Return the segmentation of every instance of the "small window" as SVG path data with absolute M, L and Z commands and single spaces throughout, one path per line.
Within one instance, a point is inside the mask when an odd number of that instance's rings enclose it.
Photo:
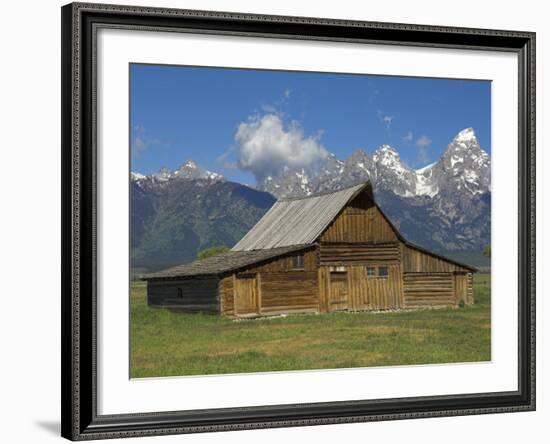
M 374 267 L 367 267 L 366 273 L 367 271 L 367 276 L 368 278 L 372 278 L 376 277 L 376 268 Z
M 182 288 L 177 288 L 177 297 L 180 299 L 184 298 L 183 297 L 183 292 Z
M 300 255 L 293 256 L 293 269 L 304 269 L 304 255 L 302 254 L 298 254 Z
M 366 270 L 367 278 L 387 278 L 389 273 L 388 267 L 386 266 L 382 266 L 378 267 L 367 267 Z

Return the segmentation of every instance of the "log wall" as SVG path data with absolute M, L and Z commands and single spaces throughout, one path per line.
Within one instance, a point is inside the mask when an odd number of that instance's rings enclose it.
M 444 273 L 403 273 L 403 282 L 404 306 L 408 308 L 457 305 L 458 301 L 455 289 L 455 276 L 450 272 Z
M 269 272 L 276 272 L 293 271 L 293 257 L 299 254 L 303 254 L 304 258 L 304 271 L 316 271 L 318 263 L 318 254 L 316 249 L 312 248 L 310 250 L 299 252 L 270 261 L 260 265 L 250 267 L 246 269 L 246 272 L 258 272 L 262 273 Z
M 219 280 L 216 276 L 211 278 L 196 278 L 181 280 L 168 280 L 148 281 L 147 286 L 147 297 L 149 306 L 169 308 L 184 312 L 195 313 L 193 312 L 220 313 L 220 302 L 218 290 L 218 284 Z
M 399 263 L 401 248 L 398 242 L 386 244 L 376 244 L 358 243 L 354 244 L 334 243 L 321 243 L 319 251 L 319 260 L 321 265 L 338 264 L 377 264 L 386 265 Z
M 220 280 L 219 285 L 220 302 L 221 306 L 220 309 L 221 313 L 230 317 L 234 316 L 234 276 L 230 275 Z
M 470 305 L 475 303 L 475 298 L 474 300 L 473 281 L 473 273 L 469 272 L 471 273 L 467 273 L 468 286 L 467 289 L 467 301 L 466 303 Z
M 462 300 L 466 305 L 470 305 L 474 303 L 473 290 L 473 273 L 456 273 L 454 277 L 454 281 L 457 304 Z
M 403 245 L 403 250 L 402 254 L 403 260 L 403 270 L 405 273 L 410 272 L 456 272 L 454 271 L 468 272 L 469 270 L 465 268 L 441 258 L 416 249 L 407 245 Z

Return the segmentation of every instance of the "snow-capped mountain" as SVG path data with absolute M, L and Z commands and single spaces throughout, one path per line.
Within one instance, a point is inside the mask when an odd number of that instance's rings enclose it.
M 154 183 L 162 183 L 174 180 L 195 180 L 202 179 L 212 181 L 225 181 L 223 175 L 203 169 L 192 160 L 188 160 L 177 169 L 173 171 L 171 171 L 165 167 L 163 167 L 157 172 L 147 176 L 136 172 L 131 172 L 130 175 L 131 181 L 136 182 L 141 182 L 146 181 Z
M 489 155 L 481 148 L 472 127 L 459 132 L 436 162 L 417 170 L 409 168 L 401 159 L 397 150 L 388 145 L 382 145 L 371 155 L 360 149 L 343 161 L 331 154 L 319 165 L 312 169 L 283 167 L 277 175 L 267 176 L 255 186 L 257 190 L 267 192 L 276 197 L 309 195 L 313 193 L 334 190 L 368 180 L 373 183 L 377 201 L 386 214 L 406 238 L 428 248 L 444 252 L 457 251 L 479 251 L 490 242 L 491 226 L 491 192 L 490 173 L 491 165 Z M 207 202 L 221 214 L 224 207 L 233 205 L 235 199 L 258 192 L 244 186 L 227 181 L 222 175 L 206 170 L 190 160 L 174 171 L 163 168 L 156 173 L 146 176 L 135 172 L 131 172 L 133 208 L 137 212 L 133 219 L 148 220 L 154 212 L 155 205 L 140 204 L 166 198 L 170 204 L 184 215 L 187 210 L 177 202 L 188 202 L 190 196 L 204 195 L 208 197 Z M 231 239 L 235 240 L 256 222 L 249 216 L 244 225 L 236 220 L 232 226 L 236 230 Z M 180 236 L 182 229 L 190 236 L 202 236 L 193 221 L 172 236 Z M 261 216 L 262 212 L 250 210 L 250 202 L 244 206 L 235 206 L 246 215 Z M 236 190 L 222 198 L 216 193 L 223 188 Z M 134 232 L 141 240 L 141 229 L 142 223 L 136 223 Z M 208 220 L 218 220 L 219 216 L 212 213 L 207 216 Z M 172 213 L 167 212 L 168 224 Z M 254 195 L 252 203 L 258 198 Z
M 416 173 L 408 168 L 403 164 L 397 151 L 388 145 L 383 145 L 375 151 L 372 157 L 373 161 L 373 171 L 372 180 L 376 187 L 391 190 L 397 195 L 405 197 L 410 197 L 416 195 Z
M 448 146 L 446 151 L 438 162 L 431 166 L 423 169 L 422 173 L 429 181 L 434 189 L 441 192 L 450 191 L 463 191 L 475 195 L 490 191 L 490 159 L 488 154 L 481 149 L 474 132 L 473 128 L 468 128 L 461 131 Z
M 474 195 L 490 191 L 490 162 L 489 155 L 481 149 L 472 128 L 467 128 L 458 133 L 440 159 L 436 162 L 417 170 L 412 169 L 402 162 L 398 152 L 390 145 L 382 145 L 370 156 L 362 150 L 358 150 L 345 161 L 338 160 L 332 154 L 321 167 L 313 170 L 283 168 L 277 177 L 270 176 L 257 185 L 258 189 L 269 192 L 278 197 L 308 195 L 313 193 L 335 189 L 369 179 L 376 189 L 391 191 L 398 196 L 411 198 L 425 196 L 433 198 L 440 193 L 455 192 L 462 192 Z
M 276 177 L 272 176 L 257 184 L 257 188 L 279 197 L 308 195 L 313 193 L 333 190 L 367 180 L 372 182 L 379 202 L 383 204 L 383 208 L 397 226 L 402 228 L 411 239 L 428 246 L 450 250 L 477 248 L 490 241 L 490 173 L 491 165 L 489 155 L 481 148 L 472 128 L 467 128 L 457 134 L 438 161 L 417 170 L 408 167 L 401 159 L 398 152 L 390 145 L 382 145 L 370 156 L 362 150 L 357 150 L 348 158 L 342 161 L 331 155 L 321 167 L 313 170 L 284 168 Z

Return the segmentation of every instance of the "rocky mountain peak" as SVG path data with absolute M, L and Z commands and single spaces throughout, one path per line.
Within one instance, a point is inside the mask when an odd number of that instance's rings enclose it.
M 469 127 L 460 131 L 455 137 L 452 141 L 459 142 L 466 142 L 477 141 L 477 139 L 475 135 L 475 132 L 473 128 Z
M 443 170 L 452 172 L 454 176 L 468 174 L 468 171 L 473 172 L 480 172 L 484 175 L 490 173 L 490 156 L 480 146 L 473 129 L 468 128 L 458 133 L 453 140 L 448 146 L 445 152 L 439 162 Z
M 377 149 L 372 156 L 372 160 L 376 163 L 385 167 L 396 168 L 400 171 L 404 171 L 405 168 L 403 166 L 398 152 L 394 148 L 389 145 L 384 144 Z
M 441 156 L 445 159 L 455 158 L 450 162 L 452 168 L 455 163 L 466 160 L 464 158 L 470 158 L 474 160 L 483 159 L 488 160 L 489 158 L 488 154 L 481 148 L 472 128 L 468 128 L 459 132 L 448 146 L 446 152 Z M 482 162 L 478 163 L 481 165 Z
M 152 179 L 163 182 L 168 180 L 170 179 L 172 174 L 169 169 L 165 167 L 161 167 L 157 173 L 153 173 L 151 176 Z
M 395 157 L 399 158 L 399 154 L 394 148 L 389 145 L 385 144 L 383 144 L 374 152 L 373 157 L 374 160 L 382 159 L 386 158 Z
M 351 156 L 346 159 L 344 163 L 345 167 L 344 173 L 350 175 L 355 175 L 368 174 L 370 177 L 370 172 L 373 168 L 373 161 L 371 157 L 362 149 L 356 149 Z
M 173 172 L 163 166 L 159 171 L 148 176 L 135 172 L 131 172 L 131 179 L 134 181 L 141 180 L 139 181 L 149 180 L 153 182 L 166 182 L 177 179 L 182 180 L 189 180 L 204 179 L 216 181 L 222 181 L 226 179 L 220 174 L 209 171 L 198 166 L 196 162 L 190 159 L 188 160 Z
M 191 159 L 187 160 L 180 168 L 196 169 L 198 168 L 196 163 Z

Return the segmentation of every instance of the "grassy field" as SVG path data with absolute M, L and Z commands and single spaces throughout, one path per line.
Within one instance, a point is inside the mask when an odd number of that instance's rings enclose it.
M 291 315 L 282 317 L 235 321 L 214 315 L 172 313 L 168 310 L 149 308 L 146 303 L 146 286 L 140 282 L 134 283 L 131 290 L 131 377 L 144 377 L 294 370 L 481 361 L 490 360 L 490 274 L 477 274 L 474 283 L 475 304 L 469 307 L 412 311 L 369 313 L 337 313 L 314 315 Z

